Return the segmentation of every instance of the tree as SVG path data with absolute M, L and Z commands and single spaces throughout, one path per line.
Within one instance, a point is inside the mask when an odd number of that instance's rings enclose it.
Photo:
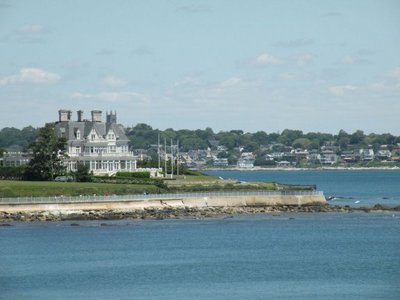
M 78 182 L 92 182 L 93 180 L 93 172 L 90 172 L 89 170 L 89 166 L 88 166 L 83 163 L 78 163 L 77 167 L 77 171 L 75 172 L 74 173 L 75 180 Z
M 65 166 L 64 166 L 61 158 L 66 156 L 65 152 L 66 138 L 59 138 L 56 136 L 54 123 L 48 123 L 44 127 L 39 129 L 37 139 L 28 147 L 28 151 L 31 153 L 32 157 L 27 166 L 25 174 L 25 178 L 29 180 L 38 180 L 43 181 L 54 180 L 55 176 L 62 175 L 65 171 Z
M 311 143 L 312 142 L 308 139 L 306 138 L 296 138 L 298 139 L 294 140 L 292 145 L 294 148 L 298 148 L 307 149 Z
M 260 145 L 264 145 L 268 144 L 268 135 L 263 131 L 257 131 L 257 132 L 253 134 L 252 138 L 254 142 L 258 143 Z
M 293 141 L 303 136 L 303 132 L 299 130 L 295 130 L 285 129 L 282 133 L 278 140 L 279 142 L 288 146 L 292 145 Z
M 259 144 L 258 144 L 255 142 L 250 142 L 243 145 L 245 145 L 244 147 L 244 151 L 247 152 L 254 152 L 259 149 Z
M 365 136 L 364 132 L 361 130 L 357 130 L 357 131 L 353 133 L 350 137 L 350 144 L 360 144 L 362 143 Z

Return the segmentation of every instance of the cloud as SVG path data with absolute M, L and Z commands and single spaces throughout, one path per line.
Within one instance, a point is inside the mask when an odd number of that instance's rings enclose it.
M 267 53 L 263 53 L 258 56 L 255 61 L 256 64 L 261 66 L 268 65 L 278 65 L 283 63 L 284 62 L 280 59 Z
M 348 92 L 352 92 L 358 89 L 356 88 L 358 87 L 351 85 L 339 85 L 337 86 L 333 86 L 329 88 L 329 90 L 333 95 L 341 97 L 345 95 Z
M 367 56 L 372 55 L 376 53 L 376 51 L 369 49 L 362 48 L 364 49 L 359 49 L 356 53 L 357 55 L 362 56 Z
M 46 71 L 42 69 L 36 68 L 25 68 L 20 70 L 18 74 L 12 75 L 7 76 L 0 78 L 0 85 L 6 85 L 22 83 L 45 84 L 53 84 L 60 80 L 60 75 Z
M 121 87 L 126 85 L 127 83 L 127 81 L 121 78 L 120 78 L 113 76 L 106 76 L 106 77 L 102 79 L 102 83 L 108 86 L 113 87 Z
M 182 80 L 177 81 L 172 85 L 175 87 L 186 87 L 199 86 L 201 83 L 201 81 L 195 78 L 189 77 L 187 77 Z
M 98 51 L 97 50 L 96 55 L 105 56 L 109 56 L 115 54 L 115 50 L 109 49 L 103 49 Z
M 226 87 L 230 87 L 237 86 L 243 82 L 242 79 L 241 79 L 237 77 L 232 77 L 228 79 L 221 82 L 220 85 L 220 86 L 224 88 Z
M 101 92 L 94 94 L 90 94 L 77 92 L 77 93 L 72 94 L 72 98 L 79 99 L 93 100 L 100 101 L 110 102 L 114 103 L 119 102 L 129 102 L 133 101 L 138 102 L 143 102 L 147 103 L 150 102 L 148 97 L 142 94 L 134 92 Z
M 131 51 L 131 54 L 139 56 L 144 56 L 153 54 L 153 51 L 148 47 L 143 45 L 136 48 Z
M 13 6 L 9 1 L 2 1 L 0 0 L 0 8 L 9 8 Z
M 290 48 L 306 46 L 310 46 L 310 45 L 314 44 L 314 40 L 310 38 L 302 38 L 293 40 L 286 41 L 282 41 L 276 42 L 276 43 L 272 45 L 276 47 Z
M 297 77 L 296 74 L 290 73 L 283 73 L 279 75 L 279 78 L 283 80 L 293 80 L 297 79 L 298 75 Z
M 356 60 L 353 56 L 349 55 L 344 56 L 341 60 L 341 63 L 344 64 L 350 65 L 355 63 L 356 61 Z
M 186 4 L 188 5 L 183 5 L 178 7 L 177 10 L 178 11 L 186 13 L 194 14 L 197 13 L 207 13 L 211 11 L 211 9 L 210 7 L 206 5 L 196 4 Z
M 44 38 L 43 40 L 44 35 L 47 31 L 42 25 L 38 24 L 26 24 L 15 30 L 16 35 L 12 36 L 11 39 L 15 39 L 16 42 L 21 43 L 30 43 L 28 44 L 37 43 L 44 43 Z
M 42 25 L 38 24 L 28 24 L 30 25 L 25 25 L 16 30 L 18 31 L 17 32 L 21 34 L 36 34 L 40 33 L 44 31 L 44 27 Z
M 366 87 L 370 90 L 377 92 L 385 91 L 389 88 L 385 83 L 381 82 L 377 83 L 373 83 L 367 86 L 369 87 Z
M 389 76 L 392 77 L 396 78 L 400 78 L 400 67 L 397 67 L 393 69 L 389 72 Z
M 307 53 L 302 53 L 304 54 L 300 54 L 295 57 L 296 63 L 299 66 L 303 66 L 310 62 L 313 58 L 313 56 L 312 55 Z
M 324 17 L 338 17 L 342 16 L 342 13 L 334 11 L 330 12 L 328 12 L 322 15 Z
M 356 65 L 354 64 L 360 65 L 371 64 L 371 62 L 369 60 L 362 57 L 360 56 L 365 56 L 365 54 L 360 54 L 358 50 L 354 55 L 345 55 L 340 61 L 341 64 L 348 65 Z

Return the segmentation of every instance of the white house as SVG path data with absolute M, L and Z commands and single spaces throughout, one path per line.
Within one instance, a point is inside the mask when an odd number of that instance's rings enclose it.
M 71 110 L 59 110 L 59 120 L 55 125 L 56 133 L 58 137 L 63 137 L 67 139 L 67 152 L 68 158 L 64 160 L 68 171 L 76 171 L 79 163 L 83 163 L 96 175 L 112 175 L 119 171 L 136 171 L 136 159 L 133 153 L 129 151 L 128 144 L 129 140 L 125 134 L 125 130 L 122 125 L 117 124 L 117 120 L 116 113 L 111 112 L 106 114 L 106 122 L 102 122 L 102 111 L 96 110 L 91 111 L 91 120 L 83 119 L 83 111 L 77 111 L 77 121 L 71 121 Z
M 374 160 L 374 153 L 373 149 L 361 149 L 359 150 L 360 158 L 363 161 L 370 161 Z

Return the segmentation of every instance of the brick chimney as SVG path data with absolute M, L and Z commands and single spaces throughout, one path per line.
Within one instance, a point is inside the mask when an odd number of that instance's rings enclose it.
M 102 120 L 102 111 L 98 110 L 92 110 L 91 112 L 92 118 L 92 122 L 101 122 Z
M 71 117 L 71 113 L 73 113 L 69 110 L 62 109 L 58 111 L 59 113 L 59 122 L 63 122 L 68 121 L 66 122 L 70 121 Z
M 77 120 L 78 122 L 82 122 L 83 120 L 83 112 L 84 111 L 81 110 L 77 111 Z

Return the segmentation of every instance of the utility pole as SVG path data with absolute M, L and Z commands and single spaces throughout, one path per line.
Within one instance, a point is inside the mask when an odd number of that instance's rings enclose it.
M 164 177 L 166 178 L 167 176 L 167 151 L 166 142 L 166 138 L 164 138 L 164 153 L 165 151 L 164 155 L 165 171 Z
M 162 168 L 161 167 L 161 160 L 160 145 L 160 133 L 158 133 L 158 142 L 157 146 L 158 162 L 158 169 Z
M 177 178 L 179 175 L 179 140 L 177 140 Z
M 173 141 L 171 138 L 171 179 L 173 178 L 174 168 L 174 162 L 173 147 Z

